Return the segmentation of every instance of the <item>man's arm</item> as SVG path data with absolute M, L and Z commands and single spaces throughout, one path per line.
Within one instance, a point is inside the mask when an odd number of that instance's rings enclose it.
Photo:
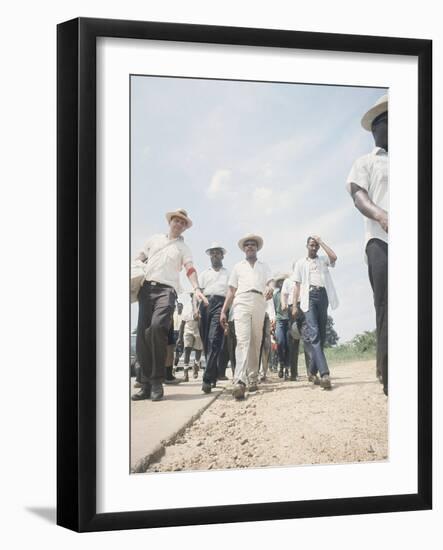
M 368 195 L 367 191 L 362 188 L 352 181 L 350 184 L 350 192 L 356 208 L 365 216 L 379 223 L 384 231 L 388 232 L 388 213 L 383 209 L 374 204 Z
M 319 236 L 314 236 L 313 234 L 312 238 L 316 240 L 320 247 L 324 250 L 328 257 L 331 264 L 334 265 L 337 259 L 337 256 L 333 250 L 328 246 L 322 240 Z
M 229 286 L 225 300 L 222 309 L 220 316 L 220 323 L 224 329 L 226 329 L 228 324 L 227 319 L 227 311 L 230 307 L 234 297 L 237 290 L 237 288 L 230 286 Z
M 294 317 L 296 317 L 298 313 L 298 305 L 300 293 L 300 282 L 296 282 L 294 287 L 293 300 L 292 313 Z
M 199 286 L 199 283 L 197 273 L 194 267 L 192 262 L 188 262 L 184 265 L 186 272 L 186 274 L 194 290 L 195 295 L 198 300 L 203 302 L 207 306 L 209 303 L 207 299 L 202 292 Z

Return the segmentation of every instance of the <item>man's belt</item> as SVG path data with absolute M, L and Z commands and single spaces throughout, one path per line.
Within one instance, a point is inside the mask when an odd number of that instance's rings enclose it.
M 324 286 L 320 286 L 310 285 L 309 290 L 318 290 L 326 288 Z
M 174 289 L 172 286 L 156 282 L 157 281 L 144 281 L 144 285 L 146 285 L 152 287 L 164 288 L 171 289 L 175 290 Z
M 247 291 L 249 293 L 256 293 L 262 295 L 263 295 L 263 292 L 260 291 L 255 289 L 252 289 Z
M 220 298 L 224 300 L 225 298 L 225 296 L 213 294 L 209 295 L 205 295 L 208 300 L 212 299 L 213 298 L 217 298 L 221 299 Z

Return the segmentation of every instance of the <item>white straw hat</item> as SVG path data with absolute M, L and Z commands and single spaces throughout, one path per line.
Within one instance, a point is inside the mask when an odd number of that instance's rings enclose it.
M 250 233 L 250 234 L 245 235 L 243 238 L 238 241 L 238 246 L 243 252 L 244 248 L 244 243 L 249 240 L 252 240 L 257 242 L 257 247 L 259 251 L 263 246 L 263 238 L 255 234 Z
M 361 123 L 363 128 L 368 131 L 372 131 L 372 124 L 375 118 L 381 114 L 388 111 L 388 94 L 385 94 L 377 100 L 377 101 L 365 114 L 361 119 Z
M 223 251 L 224 256 L 227 252 L 225 248 L 221 246 L 218 242 L 215 241 L 214 240 L 205 252 L 209 255 L 211 250 L 215 249 L 219 249 Z
M 178 217 L 185 220 L 187 225 L 186 227 L 189 228 L 192 226 L 192 220 L 189 218 L 186 210 L 182 208 L 180 208 L 175 211 L 167 212 L 166 214 L 166 218 L 169 224 L 173 217 Z

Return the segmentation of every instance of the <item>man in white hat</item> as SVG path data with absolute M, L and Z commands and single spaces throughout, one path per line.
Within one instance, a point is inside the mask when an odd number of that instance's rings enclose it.
M 323 351 L 326 335 L 327 316 L 328 306 L 334 309 L 338 306 L 338 300 L 328 267 L 334 267 L 338 256 L 318 235 L 308 236 L 306 245 L 307 251 L 307 256 L 299 259 L 296 263 L 292 277 L 295 282 L 293 301 L 293 314 L 296 319 L 304 315 L 302 335 L 304 344 L 310 356 L 310 374 L 309 379 L 315 384 L 319 384 L 325 390 L 331 389 L 330 374 L 326 358 Z M 317 255 L 321 247 L 327 255 Z
M 260 351 L 265 313 L 265 302 L 272 297 L 273 290 L 270 284 L 272 280 L 271 270 L 268 266 L 257 259 L 257 253 L 263 246 L 263 240 L 259 235 L 249 234 L 238 241 L 238 246 L 245 254 L 245 259 L 235 265 L 229 279 L 229 287 L 220 318 L 223 327 L 227 329 L 227 312 L 233 301 L 234 311 L 233 315 L 237 342 L 236 347 L 236 365 L 233 382 L 235 386 L 233 395 L 237 400 L 244 397 L 248 380 L 250 392 L 257 390 Z
M 133 400 L 151 399 L 156 402 L 163 398 L 163 385 L 168 338 L 168 333 L 170 328 L 179 286 L 179 274 L 183 267 L 198 299 L 207 302 L 200 289 L 196 270 L 193 265 L 192 255 L 190 250 L 183 240 L 182 233 L 193 225 L 185 209 L 179 209 L 165 214 L 170 230 L 165 234 L 157 234 L 150 237 L 137 257 L 135 262 L 142 262 L 144 266 L 145 278 L 138 295 L 139 310 L 137 330 L 136 351 L 141 368 L 141 390 L 132 396 Z
M 346 186 L 353 199 L 355 207 L 363 214 L 365 222 L 365 238 L 364 245 L 369 277 L 373 291 L 376 316 L 377 347 L 376 374 L 383 386 L 384 393 L 388 396 L 388 239 L 388 134 L 388 94 L 380 98 L 363 116 L 361 123 L 365 130 L 372 132 L 375 144 L 375 148 L 369 153 L 359 158 L 354 162 L 347 180 Z
M 209 305 L 205 305 L 202 301 L 199 308 L 200 316 L 200 333 L 202 338 L 206 361 L 206 366 L 203 377 L 202 387 L 202 391 L 206 393 L 210 393 L 212 387 L 215 387 L 217 379 L 227 379 L 220 370 L 221 353 L 224 345 L 224 330 L 220 323 L 220 315 L 226 296 L 228 289 L 229 271 L 223 267 L 223 260 L 227 250 L 217 242 L 212 242 L 208 249 L 204 252 L 210 257 L 211 266 L 200 274 L 200 284 L 203 292 L 207 299 Z

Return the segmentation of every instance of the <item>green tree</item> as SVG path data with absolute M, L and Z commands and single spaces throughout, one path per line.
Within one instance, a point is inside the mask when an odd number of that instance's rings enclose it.
M 352 339 L 352 344 L 359 353 L 368 352 L 376 352 L 376 331 L 374 330 L 372 331 L 365 331 L 364 333 L 358 334 Z
M 325 348 L 332 347 L 337 345 L 339 340 L 339 337 L 337 333 L 334 328 L 334 322 L 333 318 L 329 315 L 328 315 L 326 327 L 326 329 Z

